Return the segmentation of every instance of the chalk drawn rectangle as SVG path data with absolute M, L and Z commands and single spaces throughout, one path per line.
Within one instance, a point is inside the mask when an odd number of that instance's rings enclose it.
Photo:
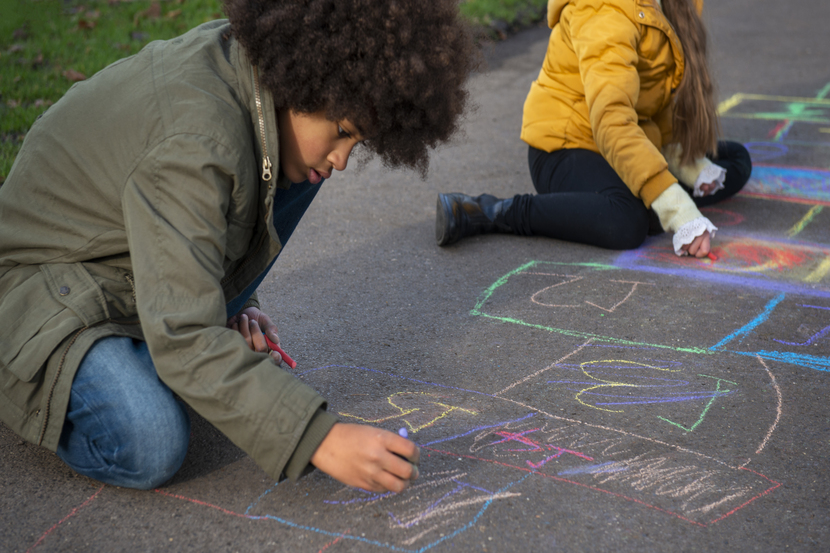
M 565 484 L 597 492 L 597 501 L 614 498 L 659 511 L 700 526 L 716 523 L 777 488 L 781 484 L 755 471 L 730 465 L 712 457 L 609 428 L 602 428 L 558 417 L 535 417 L 470 434 L 464 434 L 455 439 L 424 446 L 430 450 L 533 473 L 535 486 Z
M 580 340 L 593 339 L 605 343 L 634 346 L 650 346 L 680 351 L 705 353 L 707 348 L 691 342 L 691 333 L 683 330 L 697 328 L 701 314 L 710 316 L 707 323 L 713 335 L 725 335 L 744 322 L 729 311 L 724 313 L 723 306 L 734 302 L 733 290 L 711 287 L 704 294 L 690 289 L 689 283 L 674 274 L 683 268 L 667 264 L 656 268 L 651 260 L 639 258 L 644 249 L 628 253 L 617 266 L 593 264 L 534 261 L 517 268 L 499 279 L 484 293 L 471 313 L 491 320 L 521 325 Z M 761 309 L 768 298 L 749 294 L 741 301 L 750 309 Z M 675 308 L 680 297 L 695 302 L 695 310 Z M 710 260 L 685 260 L 690 267 L 705 266 Z M 663 253 L 665 240 L 652 242 Z M 662 322 L 670 315 L 673 327 L 668 327 Z

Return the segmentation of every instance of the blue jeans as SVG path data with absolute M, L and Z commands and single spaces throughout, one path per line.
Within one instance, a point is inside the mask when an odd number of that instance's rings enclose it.
M 190 420 L 184 405 L 159 378 L 145 342 L 121 337 L 110 337 L 97 340 L 85 355 L 74 378 L 65 421 L 57 451 L 58 456 L 72 469 L 81 474 L 111 485 L 141 489 L 151 489 L 164 483 L 177 472 L 185 458 L 190 436 Z M 284 246 L 322 184 L 311 185 L 307 182 L 276 190 L 274 205 L 274 226 Z M 270 265 L 245 291 L 226 306 L 229 317 L 238 312 L 268 272 Z
M 184 460 L 189 440 L 190 422 L 188 413 L 169 388 L 159 379 L 149 353 L 146 343 L 123 337 L 108 337 L 97 341 L 85 356 L 73 381 L 69 404 L 57 451 L 58 456 L 76 472 L 108 484 L 139 489 L 150 489 L 158 486 L 173 476 Z

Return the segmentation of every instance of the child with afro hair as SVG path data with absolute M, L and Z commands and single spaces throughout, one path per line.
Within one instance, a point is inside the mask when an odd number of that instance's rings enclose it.
M 0 319 L 7 322 L 0 331 L 0 419 L 23 438 L 53 450 L 74 471 L 113 485 L 149 490 L 169 480 L 182 464 L 188 445 L 190 420 L 184 402 L 218 428 L 274 478 L 297 478 L 315 467 L 346 484 L 372 491 L 402 491 L 418 474 L 419 451 L 413 442 L 382 429 L 338 422 L 319 395 L 284 369 L 276 326 L 259 308 L 255 292 L 325 179 L 344 169 L 355 145 L 378 155 L 386 166 L 427 171 L 429 151 L 452 137 L 467 103 L 466 80 L 477 60 L 476 50 L 457 13 L 457 0 L 226 0 L 227 20 L 208 22 L 173 40 L 152 42 L 136 55 L 119 61 L 73 87 L 33 125 L 0 193 Z

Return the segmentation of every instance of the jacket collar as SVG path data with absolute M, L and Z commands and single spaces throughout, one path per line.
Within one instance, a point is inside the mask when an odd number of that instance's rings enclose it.
M 670 89 L 674 90 L 680 85 L 685 71 L 685 59 L 683 48 L 677 35 L 660 8 L 656 3 L 651 0 L 638 0 L 636 7 L 635 20 L 642 24 L 656 28 L 663 32 L 668 38 L 670 42 L 675 63 L 675 69 Z

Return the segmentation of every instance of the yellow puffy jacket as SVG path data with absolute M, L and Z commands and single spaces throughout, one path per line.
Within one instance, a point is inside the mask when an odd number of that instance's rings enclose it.
M 672 134 L 671 96 L 682 80 L 685 65 L 682 47 L 677 36 L 655 0 L 548 0 L 548 23 L 552 30 L 545 60 L 537 80 L 532 85 L 524 106 L 522 139 L 535 148 L 549 152 L 565 148 L 581 148 L 598 152 L 605 158 L 631 190 L 648 207 L 664 190 L 678 180 L 669 171 L 660 149 L 670 142 Z M 699 13 L 702 9 L 703 0 L 694 0 Z

